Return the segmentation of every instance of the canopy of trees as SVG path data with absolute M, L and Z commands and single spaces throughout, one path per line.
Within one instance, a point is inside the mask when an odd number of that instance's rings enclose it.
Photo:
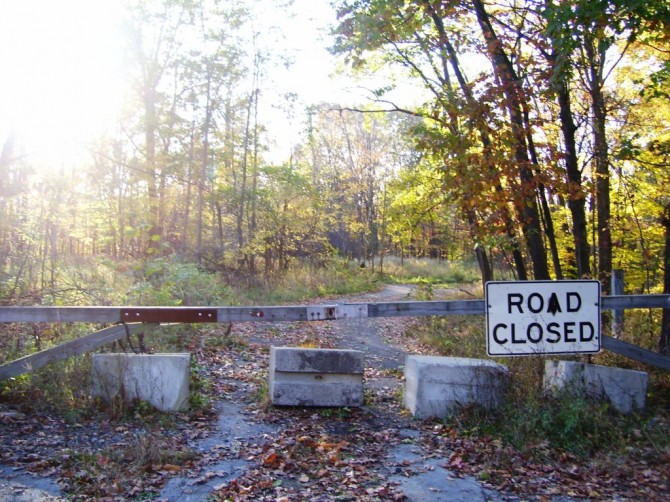
M 305 112 L 301 141 L 282 163 L 268 162 L 267 118 L 261 115 L 273 68 L 282 58 L 259 43 L 252 12 L 244 2 L 169 0 L 140 0 L 127 3 L 124 20 L 127 103 L 115 129 L 86 147 L 87 154 L 44 170 L 24 156 L 21 135 L 10 132 L 2 139 L 0 165 L 0 289 L 7 302 L 25 296 L 42 300 L 62 284 L 67 265 L 91 258 L 123 263 L 172 254 L 211 270 L 270 276 L 287 270 L 293 260 L 307 258 L 315 262 L 335 253 L 378 267 L 387 254 L 478 260 L 483 281 L 501 277 L 525 279 L 599 278 L 606 293 L 613 268 L 624 268 L 634 292 L 670 291 L 670 170 L 670 6 L 662 0 L 534 0 L 491 2 L 480 0 L 338 0 L 333 52 L 342 55 L 351 71 L 373 73 L 392 67 L 404 72 L 427 97 L 422 106 L 409 110 L 392 103 L 384 93 L 395 86 L 373 91 L 374 102 L 346 108 L 337 103 L 312 104 Z M 274 106 L 295 114 L 295 97 L 288 95 Z

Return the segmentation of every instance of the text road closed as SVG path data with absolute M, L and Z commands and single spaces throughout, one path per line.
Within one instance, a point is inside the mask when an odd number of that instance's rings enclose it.
M 494 281 L 486 283 L 487 329 L 487 351 L 490 356 L 579 353 L 597 353 L 600 349 L 600 282 L 590 280 L 577 280 L 575 281 L 532 281 L 502 282 Z

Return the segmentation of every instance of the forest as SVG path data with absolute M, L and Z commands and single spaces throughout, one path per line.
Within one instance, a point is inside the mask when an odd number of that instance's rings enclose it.
M 125 2 L 122 20 L 124 99 L 115 126 L 81 147 L 79 155 L 50 161 L 48 165 L 30 155 L 19 128 L 2 129 L 0 164 L 0 297 L 4 305 L 67 305 L 143 301 L 139 296 L 111 297 L 103 287 L 112 275 L 133 272 L 137 288 L 167 263 L 188 264 L 231 281 L 268 281 L 290 274 L 296 266 L 329 267 L 334 259 L 346 259 L 381 275 L 389 256 L 476 263 L 483 282 L 494 279 L 536 279 L 599 278 L 607 295 L 613 268 L 626 270 L 627 293 L 670 293 L 670 6 L 664 0 L 465 0 L 337 0 L 332 27 L 332 49 L 350 75 L 401 74 L 425 101 L 410 108 L 394 100 L 395 78 L 369 91 L 370 99 L 359 103 L 320 102 L 303 105 L 290 93 L 269 104 L 272 66 L 291 63 L 260 42 L 250 1 L 135 0 Z M 299 137 L 286 157 L 277 161 L 268 133 L 267 105 L 278 108 Z M 664 314 L 660 351 L 670 351 L 670 315 Z M 198 299 L 181 298 L 185 305 Z
M 46 312 L 46 316 L 18 322 L 3 316 L 0 337 L 0 499 L 69 500 L 421 500 L 441 498 L 483 500 L 667 500 L 670 495 L 670 379 L 667 372 L 670 345 L 670 157 L 670 2 L 664 0 L 24 0 L 0 3 L 0 300 L 4 312 Z M 608 395 L 595 400 L 575 386 L 553 393 L 544 382 L 552 361 L 541 355 L 497 358 L 506 376 L 504 398 L 495 410 L 469 403 L 446 415 L 422 420 L 406 408 L 408 355 L 490 361 L 483 314 L 441 306 L 481 303 L 487 281 L 588 279 L 606 295 L 619 295 L 611 280 L 624 273 L 626 295 L 654 295 L 655 308 L 627 309 L 622 323 L 606 309 L 596 312 L 605 344 L 598 353 L 562 354 L 566 362 L 607 370 L 597 377 L 629 395 L 623 373 L 641 382 L 628 414 Z M 270 356 L 273 347 L 344 349 L 365 355 L 363 406 L 274 406 L 272 401 Z M 178 411 L 163 412 L 124 389 L 109 401 L 96 392 L 94 359 L 107 352 L 122 356 L 187 355 L 188 396 Z M 125 322 L 142 306 L 193 307 L 190 312 L 239 310 L 243 315 L 202 323 L 180 316 L 177 322 Z M 425 307 L 421 316 L 331 318 L 332 305 L 375 305 L 400 313 L 408 302 Z M 276 317 L 269 308 L 313 310 L 309 322 Z M 85 313 L 85 323 L 60 315 L 73 309 Z M 97 311 L 118 311 L 118 317 L 98 317 Z M 110 308 L 32 309 L 25 306 Z

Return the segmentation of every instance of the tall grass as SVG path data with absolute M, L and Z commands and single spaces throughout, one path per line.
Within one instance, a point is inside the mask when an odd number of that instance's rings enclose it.
M 378 279 L 372 272 L 365 268 L 361 268 L 354 262 L 334 258 L 319 266 L 308 263 L 296 263 L 283 276 L 266 279 L 259 279 L 252 285 L 247 284 L 232 285 L 236 302 L 240 304 L 273 304 L 294 303 L 311 299 L 346 294 L 355 294 L 374 290 L 380 287 Z
M 393 281 L 403 283 L 432 284 L 447 284 L 474 283 L 482 279 L 476 263 L 468 262 L 452 262 L 427 258 L 406 258 L 402 260 L 398 257 L 390 256 L 384 259 L 383 273 L 385 277 Z
M 485 319 L 481 316 L 469 315 L 471 316 L 458 316 L 430 317 L 419 319 L 414 332 L 423 344 L 434 349 L 441 355 L 452 357 L 486 358 Z

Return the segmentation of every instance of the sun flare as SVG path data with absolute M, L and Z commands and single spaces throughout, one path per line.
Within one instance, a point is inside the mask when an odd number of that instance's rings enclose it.
M 0 81 L 0 140 L 4 140 L 9 130 L 17 130 L 27 155 L 46 155 L 53 158 L 57 151 L 70 147 L 74 138 L 83 138 L 98 131 L 112 118 L 120 100 L 120 50 L 118 42 L 119 2 L 112 0 L 10 0 L 0 3 L 0 61 L 4 73 Z

